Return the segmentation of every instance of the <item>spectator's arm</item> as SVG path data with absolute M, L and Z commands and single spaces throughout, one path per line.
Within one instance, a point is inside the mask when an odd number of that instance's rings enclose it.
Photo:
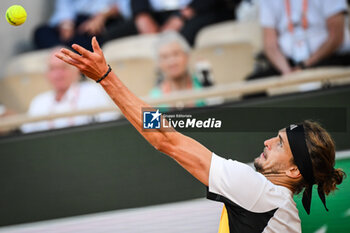
M 164 24 L 161 29 L 161 31 L 173 30 L 178 31 L 182 28 L 185 22 L 186 21 L 191 19 L 197 14 L 199 14 L 215 10 L 214 8 L 215 8 L 216 1 L 212 0 L 193 0 L 189 5 L 182 9 L 179 13 L 175 14 L 167 20 Z
M 178 15 L 173 15 L 175 16 L 170 17 L 163 25 L 160 30 L 163 31 L 180 31 L 181 29 L 184 25 L 184 19 Z
M 327 39 L 320 47 L 316 52 L 312 54 L 310 58 L 305 61 L 304 60 L 304 65 L 307 66 L 311 66 L 334 53 L 338 48 L 342 45 L 344 36 L 344 29 L 345 17 L 344 13 L 337 13 L 327 19 L 328 38 Z
M 266 55 L 270 61 L 275 67 L 277 69 L 283 74 L 287 74 L 291 72 L 291 68 L 288 63 L 286 58 L 281 51 L 278 45 L 278 37 L 276 29 L 270 28 L 263 28 L 263 33 L 264 51 Z
M 70 1 L 68 0 L 56 0 L 54 13 L 50 20 L 50 25 L 53 26 L 57 26 L 61 40 L 66 41 L 68 41 L 74 34 L 74 29 L 75 25 L 74 21 L 76 14 L 74 8 L 70 6 Z
M 159 31 L 159 27 L 158 24 L 157 24 L 149 13 L 142 13 L 135 17 L 135 24 L 137 29 L 140 34 L 149 34 L 156 33 Z
M 278 23 L 281 19 L 277 16 L 278 9 L 274 8 L 273 0 L 261 0 L 260 3 L 259 15 L 260 19 L 260 23 L 263 29 L 263 46 L 264 52 L 268 58 L 275 68 L 283 74 L 291 73 L 291 68 L 288 63 L 286 58 L 282 52 L 279 46 L 278 41 L 278 34 L 277 27 Z
M 96 35 L 100 34 L 104 29 L 105 31 L 105 25 L 106 21 L 110 18 L 115 17 L 119 14 L 119 10 L 115 4 L 114 6 L 112 6 L 106 10 L 96 14 L 95 16 L 81 24 L 77 30 L 81 33 L 87 33 L 91 35 Z
M 151 7 L 148 0 L 131 0 L 131 6 L 134 18 L 134 21 L 137 29 L 140 34 L 147 34 L 156 33 L 160 30 L 158 25 L 152 17 L 151 13 L 152 11 Z
M 186 21 L 191 19 L 196 15 L 196 11 L 190 6 L 186 6 L 188 7 L 183 8 L 180 12 L 176 13 L 166 21 L 163 25 L 161 29 L 161 31 L 165 31 L 170 30 L 180 31 L 186 22 Z
M 75 24 L 74 21 L 70 20 L 65 20 L 60 23 L 58 27 L 60 38 L 63 41 L 67 41 L 71 39 L 73 37 L 74 33 Z

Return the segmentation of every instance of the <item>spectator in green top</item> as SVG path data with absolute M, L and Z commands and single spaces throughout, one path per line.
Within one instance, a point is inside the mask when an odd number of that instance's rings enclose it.
M 150 96 L 154 98 L 159 98 L 166 95 L 177 91 L 194 89 L 192 90 L 203 89 L 202 85 L 196 76 L 191 74 L 189 70 L 189 57 L 190 47 L 186 40 L 180 35 L 176 32 L 166 32 L 160 35 L 159 39 L 156 44 L 155 53 L 156 58 L 159 71 L 160 71 L 161 79 L 158 85 L 151 91 Z M 187 107 L 204 106 L 204 101 L 197 101 L 191 104 L 185 106 Z

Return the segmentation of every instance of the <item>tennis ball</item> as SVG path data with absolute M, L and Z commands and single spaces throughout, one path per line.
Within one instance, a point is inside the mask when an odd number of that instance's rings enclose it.
M 8 23 L 14 26 L 18 26 L 22 24 L 26 21 L 27 15 L 26 11 L 25 10 L 22 6 L 18 5 L 13 5 L 7 9 L 6 14 L 6 18 L 8 22 Z

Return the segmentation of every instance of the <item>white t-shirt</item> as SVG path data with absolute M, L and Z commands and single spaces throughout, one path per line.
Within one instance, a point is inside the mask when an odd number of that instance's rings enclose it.
M 291 15 L 291 19 L 294 25 L 294 31 L 304 31 L 304 34 L 309 50 L 311 56 L 327 39 L 328 35 L 326 19 L 340 12 L 346 12 L 348 11 L 346 0 L 308 0 L 307 20 L 309 25 L 305 31 L 303 30 L 301 25 L 303 8 L 303 0 L 290 0 Z M 293 50 L 295 38 L 292 33 L 288 31 L 288 20 L 285 0 L 260 0 L 260 22 L 263 27 L 276 29 L 278 32 L 278 42 L 283 54 L 289 58 L 293 58 Z M 341 53 L 346 51 L 350 51 L 350 36 L 347 19 L 346 21 L 344 39 L 342 47 L 337 51 Z
M 192 1 L 192 0 L 153 0 L 149 0 L 151 7 L 156 11 L 164 11 L 177 10 L 182 9 L 189 5 Z
M 214 200 L 219 201 L 224 203 L 227 210 L 230 233 L 237 232 L 243 232 L 288 233 L 301 232 L 301 224 L 296 205 L 293 199 L 293 195 L 292 191 L 285 187 L 273 184 L 266 177 L 252 169 L 250 166 L 239 162 L 225 159 L 218 156 L 213 153 L 211 162 L 209 178 L 209 187 L 208 198 Z
M 99 1 L 93 0 L 55 0 L 55 7 L 54 12 L 50 20 L 50 26 L 56 26 L 65 20 L 75 20 L 78 14 L 95 15 L 99 13 L 109 9 L 114 3 L 110 0 L 97 0 Z
M 112 102 L 100 86 L 94 84 L 89 82 L 84 82 L 82 83 L 73 84 L 58 103 L 55 99 L 55 95 L 54 91 L 50 91 L 40 94 L 33 99 L 30 105 L 28 113 L 29 116 L 42 116 L 73 111 L 111 106 Z M 27 133 L 52 129 L 62 128 L 86 124 L 96 121 L 107 121 L 116 119 L 121 115 L 117 112 L 111 112 L 109 113 L 103 113 L 96 116 L 80 116 L 56 119 L 52 121 L 45 121 L 25 124 L 21 128 L 22 132 Z

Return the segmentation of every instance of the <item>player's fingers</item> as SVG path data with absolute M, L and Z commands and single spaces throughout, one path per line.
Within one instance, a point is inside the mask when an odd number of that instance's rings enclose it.
M 81 58 L 83 57 L 75 53 L 74 52 L 67 49 L 63 49 L 65 48 L 61 49 L 61 52 L 65 55 L 77 61 L 82 61 L 83 58 Z
M 95 35 L 92 39 L 92 47 L 94 52 L 100 54 L 102 54 L 102 51 L 96 38 L 96 37 Z
M 60 53 L 56 53 L 55 56 L 65 62 L 78 68 L 79 70 L 80 68 L 80 63 L 77 61 L 69 57 L 64 55 L 65 54 Z
M 90 57 L 91 53 L 91 52 L 81 46 L 77 44 L 73 44 L 72 47 L 74 50 L 75 50 L 84 57 Z

